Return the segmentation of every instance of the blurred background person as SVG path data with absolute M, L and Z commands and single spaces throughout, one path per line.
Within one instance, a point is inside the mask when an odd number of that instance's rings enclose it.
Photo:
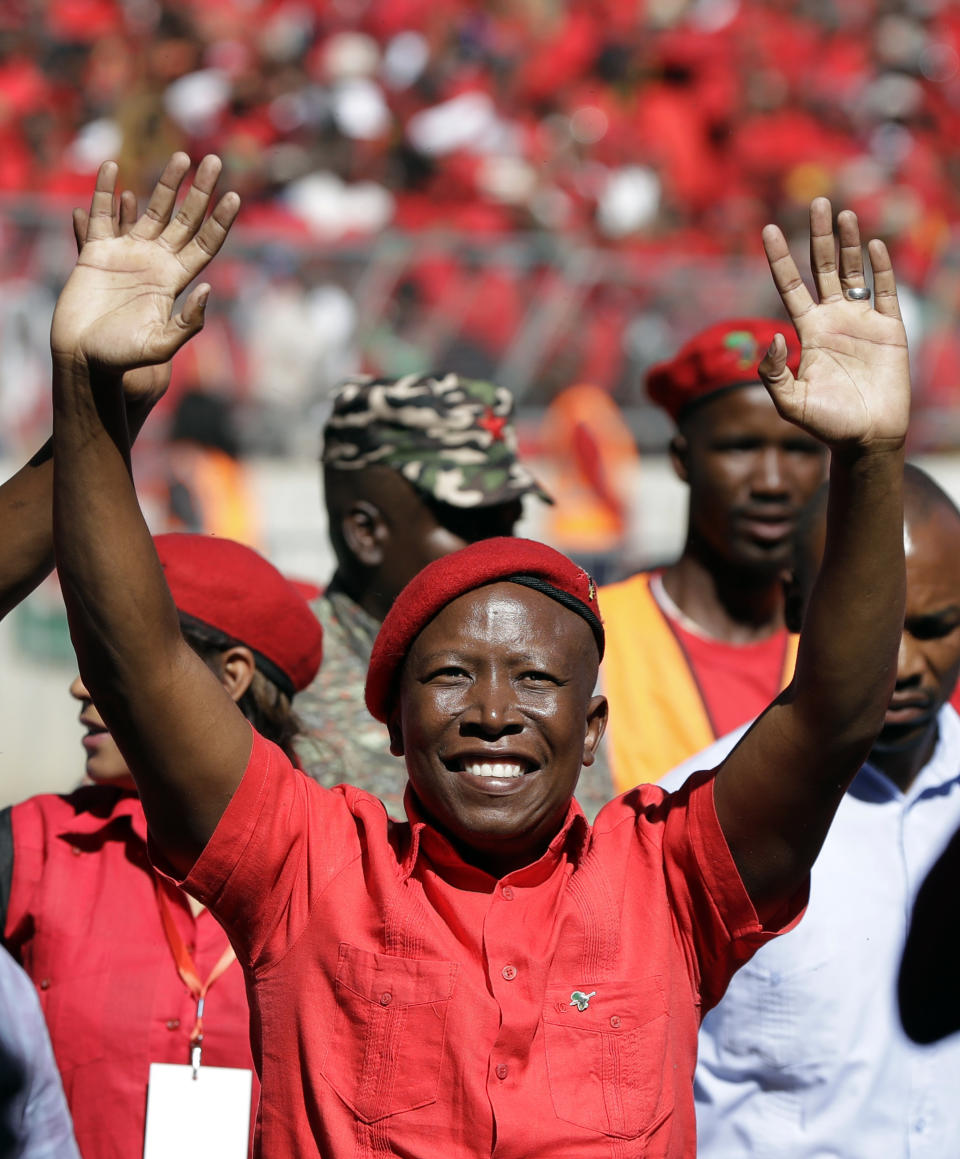
M 166 453 L 167 470 L 167 530 L 214 534 L 255 546 L 261 537 L 256 500 L 242 456 L 232 401 L 229 396 L 219 392 L 192 390 L 183 394 L 177 402 L 169 432 Z
M 630 530 L 630 489 L 638 484 L 639 455 L 631 432 L 609 392 L 592 384 L 578 384 L 560 391 L 547 408 L 539 432 L 539 450 L 544 459 L 543 468 L 556 502 L 548 512 L 544 533 L 546 539 L 576 561 L 600 584 L 618 574 Z
M 784 625 L 782 576 L 792 565 L 793 535 L 798 513 L 824 478 L 827 454 L 819 443 L 779 416 L 756 371 L 776 332 L 787 335 L 789 365 L 795 369 L 800 349 L 787 324 L 748 317 L 720 323 L 696 335 L 670 361 L 653 368 L 648 377 L 649 395 L 667 411 L 678 427 L 670 445 L 670 461 L 689 494 L 686 536 L 681 558 L 666 566 L 601 588 L 600 600 L 610 640 L 600 676 L 612 709 L 607 750 L 618 792 L 660 777 L 676 764 L 763 710 L 792 678 L 796 644 Z
M 918 1154 L 953 1159 L 960 1136 L 960 1039 L 953 1037 L 931 1047 L 916 1046 L 902 1030 L 897 1007 L 897 979 L 910 915 L 919 886 L 960 821 L 960 718 L 949 702 L 960 673 L 960 511 L 927 474 L 909 464 L 905 473 L 906 610 L 895 685 L 883 727 L 869 757 L 846 793 L 812 871 L 809 906 L 801 922 L 774 945 L 764 947 L 734 976 L 722 1001 L 703 1019 L 695 1084 L 699 1154 L 705 1158 L 774 1152 L 785 1159 L 818 1159 L 828 1153 L 855 1159 L 904 1159 Z M 823 556 L 827 500 L 825 487 L 803 515 L 799 530 L 795 578 L 788 608 L 790 627 L 797 631 Z M 677 789 L 692 771 L 720 764 L 746 729 L 741 728 L 686 762 L 661 782 L 666 789 Z M 956 960 L 955 954 L 931 961 L 933 977 Z M 942 953 L 950 936 L 937 938 L 931 948 Z

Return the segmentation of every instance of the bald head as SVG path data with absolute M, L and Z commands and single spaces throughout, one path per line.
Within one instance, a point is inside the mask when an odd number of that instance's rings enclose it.
M 907 463 L 904 469 L 904 552 L 909 559 L 918 547 L 917 529 L 934 522 L 938 533 L 960 540 L 960 510 L 950 497 L 929 474 L 916 465 Z M 818 572 L 824 549 L 829 484 L 823 483 L 800 514 L 795 536 L 795 564 L 792 591 L 788 599 L 788 625 L 792 631 L 799 631 L 797 611 L 805 605 Z M 957 590 L 960 597 L 960 575 L 957 575 Z
M 930 755 L 937 736 L 939 712 L 953 694 L 960 672 L 960 510 L 943 490 L 923 469 L 907 464 L 904 477 L 904 540 L 906 571 L 906 607 L 898 656 L 895 688 L 870 760 L 905 791 Z M 827 499 L 826 490 L 818 491 L 799 523 L 795 574 L 786 602 L 787 626 L 797 631 L 824 552 Z

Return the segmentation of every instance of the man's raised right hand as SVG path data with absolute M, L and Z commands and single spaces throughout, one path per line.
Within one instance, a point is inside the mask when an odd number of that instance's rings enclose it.
M 107 376 L 120 375 L 131 368 L 167 362 L 184 343 L 202 328 L 209 285 L 201 284 L 190 293 L 179 314 L 173 314 L 175 300 L 220 249 L 238 213 L 240 202 L 236 192 L 222 195 L 209 217 L 205 217 L 222 166 L 218 156 L 205 156 L 179 209 L 174 213 L 178 191 L 191 164 L 185 152 L 172 154 L 151 196 L 147 208 L 130 229 L 122 225 L 120 203 L 116 197 L 117 163 L 105 162 L 99 170 L 83 244 L 78 261 L 58 300 L 51 331 L 51 348 L 55 361 L 66 367 L 78 363 Z

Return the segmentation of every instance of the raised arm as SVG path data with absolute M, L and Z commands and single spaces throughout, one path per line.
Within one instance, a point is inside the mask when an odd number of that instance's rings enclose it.
M 219 158 L 205 157 L 181 206 L 175 211 L 176 195 L 190 165 L 186 154 L 175 154 L 169 161 L 142 217 L 126 232 L 121 231 L 115 197 L 116 165 L 109 161 L 99 170 L 84 246 L 56 307 L 52 327 L 54 434 L 54 538 L 56 558 L 81 675 L 135 777 L 154 839 L 176 869 L 186 871 L 206 843 L 243 773 L 250 746 L 250 727 L 215 677 L 181 638 L 177 615 L 138 504 L 129 469 L 129 434 L 121 384 L 123 373 L 135 367 L 164 363 L 201 327 L 209 287 L 201 284 L 189 294 L 179 315 L 173 313 L 175 299 L 219 250 L 240 206 L 236 194 L 226 194 L 205 218 L 220 169 Z
M 53 568 L 52 497 L 53 488 L 52 439 L 46 444 L 18 471 L 0 486 L 0 541 L 4 546 L 0 558 L 0 618 L 2 618 L 37 587 Z M 132 439 L 136 435 L 150 411 L 166 390 L 170 379 L 170 362 L 155 366 L 140 367 L 123 375 L 123 394 L 133 400 L 127 411 L 127 419 Z M 136 221 L 136 197 L 127 191 L 118 202 L 118 233 L 128 233 Z M 73 221 L 78 248 L 82 250 L 87 228 L 87 213 L 76 209 Z
M 869 243 L 876 301 L 848 299 L 847 292 L 865 287 L 859 231 L 854 213 L 839 214 L 839 269 L 829 201 L 818 199 L 811 206 L 811 261 L 819 302 L 815 302 L 804 285 L 780 230 L 768 225 L 762 238 L 774 280 L 803 345 L 797 379 L 787 370 L 785 342 L 779 336 L 759 369 L 780 414 L 825 442 L 832 450 L 825 557 L 805 616 L 794 681 L 748 733 L 722 766 L 715 785 L 716 810 L 739 870 L 754 901 L 763 906 L 798 888 L 816 857 L 844 791 L 868 753 L 881 726 L 894 682 L 905 595 L 901 492 L 904 442 L 908 422 L 910 385 L 906 343 L 889 256 L 881 241 Z

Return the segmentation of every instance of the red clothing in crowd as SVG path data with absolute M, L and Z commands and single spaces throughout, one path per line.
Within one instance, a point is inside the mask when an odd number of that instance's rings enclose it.
M 688 661 L 717 737 L 722 736 L 762 713 L 789 679 L 795 642 L 784 628 L 763 640 L 747 644 L 731 644 L 691 632 L 675 619 L 667 617 Z
M 142 1154 L 149 1068 L 152 1062 L 186 1064 L 197 1007 L 179 975 L 161 923 L 154 874 L 147 855 L 145 817 L 135 794 L 106 786 L 88 786 L 68 796 L 39 796 L 12 807 L 13 873 L 4 936 L 7 945 L 37 985 L 83 1159 L 131 1159 Z M 235 961 L 208 991 L 205 1008 L 203 1062 L 212 1066 L 252 1067 L 249 1039 L 249 1018 L 241 968 Z M 208 910 L 193 918 L 183 893 L 161 878 L 171 913 L 202 978 L 206 979 L 226 948 L 226 935 Z
M 246 775 L 185 884 L 223 920 L 248 975 L 254 1052 L 263 1082 L 259 1143 L 261 1156 L 369 1159 L 401 1154 L 411 1159 L 554 1156 L 680 1159 L 696 1152 L 692 1082 L 699 1017 L 720 998 L 734 969 L 799 913 L 803 899 L 795 896 L 779 913 L 777 929 L 762 925 L 745 892 L 716 819 L 712 782 L 703 775 L 671 797 L 649 784 L 606 805 L 592 830 L 574 802 L 563 828 L 541 859 L 498 880 L 464 862 L 446 840 L 420 818 L 408 793 L 408 823 L 390 822 L 379 800 L 349 785 L 327 790 L 296 772 L 277 748 L 256 735 Z

